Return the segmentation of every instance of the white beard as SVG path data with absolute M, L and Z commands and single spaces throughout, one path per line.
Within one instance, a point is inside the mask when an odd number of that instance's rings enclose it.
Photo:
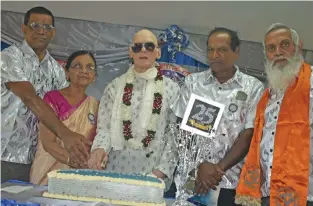
M 303 57 L 297 52 L 294 56 L 288 59 L 288 63 L 284 66 L 274 65 L 274 61 L 280 58 L 278 58 L 272 61 L 270 61 L 266 59 L 265 66 L 265 73 L 266 71 L 269 87 L 275 91 L 278 91 L 287 89 L 295 80 L 298 75 L 300 69 L 303 62 Z

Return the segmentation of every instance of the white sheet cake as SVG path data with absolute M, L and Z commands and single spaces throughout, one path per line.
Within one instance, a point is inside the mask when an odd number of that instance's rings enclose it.
M 95 202 L 101 202 L 119 205 L 153 206 L 164 206 L 166 205 L 163 197 L 165 185 L 163 181 L 153 176 L 137 174 L 121 174 L 117 173 L 93 170 L 58 170 L 48 173 L 48 191 L 43 194 L 44 197 L 82 201 Z

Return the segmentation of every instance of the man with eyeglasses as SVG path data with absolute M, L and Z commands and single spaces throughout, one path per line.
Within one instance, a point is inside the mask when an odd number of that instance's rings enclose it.
M 203 155 L 203 162 L 198 166 L 195 193 L 202 194 L 207 194 L 211 189 L 215 190 L 217 186 L 221 187 L 218 199 L 218 206 L 229 206 L 234 205 L 235 192 L 244 158 L 248 151 L 253 132 L 253 123 L 255 115 L 255 108 L 263 90 L 263 84 L 257 79 L 241 72 L 234 62 L 238 59 L 239 53 L 240 40 L 236 32 L 226 28 L 220 28 L 216 28 L 209 33 L 207 44 L 208 48 L 208 57 L 210 68 L 206 71 L 199 73 L 192 74 L 185 79 L 185 84 L 181 90 L 181 95 L 179 99 L 172 107 L 176 115 L 181 118 L 183 117 L 187 104 L 192 93 L 203 97 L 209 100 L 215 101 L 225 105 L 224 111 L 216 133 L 216 140 L 210 142 L 207 149 L 208 153 Z
M 48 45 L 55 34 L 54 22 L 54 18 L 51 12 L 43 7 L 34 7 L 25 14 L 22 30 L 25 39 L 21 45 L 13 45 L 2 51 L 1 56 L 1 140 L 1 178 L 2 182 L 12 179 L 28 181 L 30 169 L 37 145 L 38 127 L 38 121 L 40 121 L 63 141 L 72 161 L 79 163 L 82 167 L 87 165 L 87 157 L 88 155 L 83 142 L 86 139 L 80 135 L 71 131 L 59 121 L 50 107 L 42 101 L 42 97 L 46 92 L 63 88 L 67 85 L 64 70 L 50 54 L 46 50 Z M 85 143 L 90 144 L 90 141 Z
M 160 178 L 164 179 L 168 187 L 171 182 L 177 159 L 177 154 L 171 133 L 168 127 L 169 123 L 176 120 L 169 107 L 179 96 L 179 88 L 178 84 L 161 74 L 155 61 L 161 56 L 156 36 L 150 30 L 140 30 L 133 38 L 133 42 L 129 49 L 129 53 L 134 62 L 125 74 L 115 79 L 105 88 L 104 93 L 99 105 L 97 134 L 93 143 L 91 157 L 89 164 L 90 168 L 125 173 L 132 173 L 153 174 Z

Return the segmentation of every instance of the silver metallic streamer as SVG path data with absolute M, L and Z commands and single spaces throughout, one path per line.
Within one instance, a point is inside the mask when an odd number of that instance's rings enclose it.
M 174 179 L 177 189 L 176 196 L 176 200 L 173 204 L 173 206 L 186 206 L 190 204 L 187 201 L 187 199 L 194 195 L 195 178 L 196 170 L 199 164 L 205 159 L 208 152 L 206 151 L 209 147 L 211 141 L 214 140 L 215 135 L 215 131 L 210 131 L 210 136 L 209 138 L 196 135 L 187 131 L 179 129 L 180 125 L 176 124 L 171 124 L 171 131 L 174 135 L 175 142 L 178 152 L 178 161 L 179 161 L 176 173 Z

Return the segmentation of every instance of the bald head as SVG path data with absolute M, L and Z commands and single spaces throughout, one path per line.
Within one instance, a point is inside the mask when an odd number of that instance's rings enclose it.
M 148 70 L 150 68 L 154 67 L 156 59 L 160 58 L 161 54 L 161 50 L 158 46 L 158 41 L 155 35 L 150 31 L 146 29 L 144 29 L 139 31 L 134 35 L 133 39 L 132 44 L 129 49 L 129 54 L 131 58 L 132 58 L 134 63 L 135 69 L 138 72 L 144 72 Z
M 137 32 L 136 33 L 133 38 L 132 43 L 137 43 L 148 42 L 152 42 L 156 45 L 158 45 L 158 41 L 156 36 L 149 30 L 145 29 L 143 29 Z

